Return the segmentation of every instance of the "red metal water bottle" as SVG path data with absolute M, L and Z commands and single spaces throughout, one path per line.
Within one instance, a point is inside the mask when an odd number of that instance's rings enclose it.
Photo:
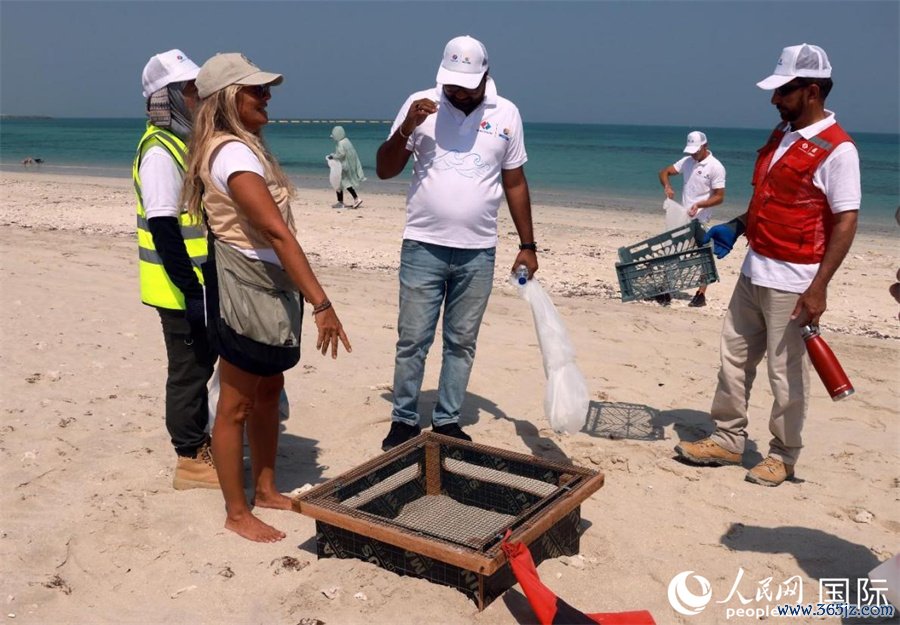
M 808 354 L 813 365 L 833 400 L 837 401 L 851 395 L 855 392 L 850 381 L 833 352 L 821 336 L 817 325 L 808 324 L 801 328 L 801 333 L 806 345 Z

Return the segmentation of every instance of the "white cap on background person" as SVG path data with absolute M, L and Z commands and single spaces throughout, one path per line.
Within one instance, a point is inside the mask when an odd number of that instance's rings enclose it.
M 701 149 L 703 145 L 707 144 L 707 137 L 703 132 L 697 131 L 692 131 L 687 136 L 687 141 L 683 152 L 687 154 L 694 154 Z
M 157 91 L 173 83 L 187 81 L 196 79 L 200 68 L 179 49 L 174 49 L 152 56 L 144 68 L 142 74 L 142 95 L 146 98 Z
M 765 90 L 773 90 L 785 84 L 798 77 L 819 78 L 831 78 L 832 67 L 824 50 L 818 46 L 804 43 L 799 45 L 791 46 L 784 48 L 774 70 L 773 74 L 757 83 L 758 87 Z
M 488 56 L 485 46 L 479 41 L 469 36 L 460 36 L 452 39 L 445 46 L 443 57 L 436 76 L 436 83 L 443 85 L 452 85 L 470 89 L 477 88 L 488 68 Z
M 256 85 L 277 85 L 283 83 L 283 75 L 262 71 L 241 53 L 233 53 L 220 53 L 207 60 L 201 68 L 196 81 L 199 97 L 203 99 L 224 88 L 231 85 L 251 86 Z

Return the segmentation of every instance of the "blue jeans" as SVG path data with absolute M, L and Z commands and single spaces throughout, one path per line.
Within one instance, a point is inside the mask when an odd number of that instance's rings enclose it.
M 401 252 L 398 333 L 395 362 L 392 419 L 414 426 L 419 420 L 417 406 L 423 378 L 427 353 L 433 341 L 442 304 L 444 308 L 442 362 L 438 390 L 438 400 L 432 416 L 432 425 L 441 426 L 458 421 L 474 359 L 477 337 L 493 284 L 495 249 L 458 249 L 404 239 Z

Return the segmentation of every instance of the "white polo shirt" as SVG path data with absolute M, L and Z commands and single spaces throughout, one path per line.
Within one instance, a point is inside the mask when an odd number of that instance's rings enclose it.
M 719 160 L 714 157 L 711 150 L 706 157 L 698 163 L 690 154 L 673 164 L 673 168 L 683 176 L 682 207 L 688 209 L 696 203 L 707 200 L 711 197 L 713 190 L 726 188 L 726 170 Z M 711 206 L 700 210 L 694 218 L 701 223 L 707 223 L 710 219 L 712 211 Z
M 426 97 L 438 103 L 438 111 L 427 118 L 411 135 L 405 146 L 415 157 L 412 179 L 407 196 L 407 218 L 403 238 L 438 245 L 468 249 L 482 249 L 495 247 L 497 243 L 497 213 L 503 194 L 500 171 L 518 168 L 528 160 L 524 144 L 522 121 L 517 107 L 507 99 L 498 96 L 494 80 L 488 77 L 484 101 L 468 116 L 453 106 L 444 96 L 440 86 L 412 94 L 402 106 L 392 126 L 390 136 L 401 126 L 412 101 Z
M 836 147 L 814 172 L 813 185 L 825 194 L 832 213 L 859 210 L 861 202 L 861 191 L 859 157 L 856 146 L 851 142 L 845 142 Z M 750 247 L 740 270 L 755 285 L 796 293 L 804 293 L 819 269 L 819 263 L 806 264 L 792 263 L 766 257 L 755 252 Z M 827 118 L 799 130 L 786 132 L 773 156 L 770 167 L 776 163 L 793 143 L 802 138 L 808 139 L 817 135 L 836 122 L 833 111 L 826 110 Z

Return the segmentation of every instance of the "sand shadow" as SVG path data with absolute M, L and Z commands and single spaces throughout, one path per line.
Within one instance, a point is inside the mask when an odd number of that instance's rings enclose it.
M 276 454 L 275 476 L 277 489 L 283 493 L 287 493 L 305 484 L 318 485 L 326 480 L 323 476 L 325 467 L 318 463 L 319 448 L 317 440 L 298 436 L 286 432 L 283 419 L 279 426 L 278 448 Z M 242 460 L 244 472 L 244 489 L 248 498 L 252 498 L 253 490 L 251 460 L 249 443 L 245 432 L 243 444 Z
M 304 541 L 304 542 L 297 545 L 297 549 L 312 554 L 318 561 L 317 540 L 317 534 L 314 534 Z
M 624 402 L 606 402 L 590 401 L 589 408 L 584 427 L 581 431 L 591 436 L 616 440 L 624 439 L 649 441 L 654 440 L 661 440 L 665 437 L 663 427 L 659 423 L 659 410 L 646 405 Z
M 674 409 L 659 412 L 656 417 L 656 424 L 664 428 L 671 425 L 680 442 L 693 442 L 709 436 L 716 430 L 709 413 L 690 409 Z M 747 439 L 742 460 L 742 467 L 749 469 L 757 465 L 763 458 L 755 441 Z M 679 457 L 673 453 L 673 458 L 682 463 L 691 466 L 695 465 Z
M 868 572 L 880 564 L 878 557 L 868 548 L 820 530 L 795 526 L 786 526 L 770 528 L 733 523 L 720 539 L 721 544 L 734 551 L 747 551 L 769 554 L 791 554 L 805 574 L 813 580 L 849 580 L 849 603 L 856 605 L 859 598 L 857 580 L 867 578 Z M 820 601 L 818 583 L 808 595 L 805 591 L 801 603 L 816 603 Z M 890 620 L 843 618 L 841 623 L 886 623 Z M 779 583 L 785 580 L 772 580 Z
M 571 464 L 571 460 L 559 446 L 551 439 L 541 435 L 538 427 L 530 421 L 523 419 L 516 419 L 506 414 L 494 401 L 471 392 L 467 392 L 461 409 L 459 422 L 462 427 L 473 425 L 479 422 L 483 413 L 495 419 L 500 419 L 508 421 L 514 425 L 516 435 L 527 445 L 532 455 L 556 462 Z M 418 407 L 420 418 L 420 426 L 424 429 L 431 424 L 431 415 L 437 402 L 437 389 L 421 391 Z M 386 392 L 380 396 L 387 402 L 392 402 L 392 393 Z
M 285 428 L 282 422 L 278 451 L 276 459 L 276 483 L 280 492 L 289 492 L 306 484 L 315 486 L 325 482 L 324 471 L 325 467 L 318 462 L 319 449 L 317 440 L 285 433 Z M 296 547 L 298 550 L 307 552 L 317 557 L 317 549 L 316 532 Z
M 519 625 L 538 625 L 539 621 L 525 595 L 514 587 L 506 591 L 502 596 L 502 600 L 512 616 Z
M 281 492 L 288 492 L 306 484 L 315 485 L 325 482 L 324 473 L 325 467 L 318 462 L 319 449 L 317 440 L 286 433 L 282 423 L 276 460 L 276 484 Z

